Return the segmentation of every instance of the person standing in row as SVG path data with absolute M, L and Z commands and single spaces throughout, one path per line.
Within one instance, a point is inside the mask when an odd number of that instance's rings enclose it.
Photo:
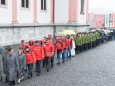
M 67 56 L 66 61 L 69 59 L 67 58 L 71 59 L 71 54 L 72 42 L 72 38 L 71 40 L 70 35 L 67 35 L 66 42 L 68 47 L 67 50 Z
M 9 82 L 9 86 L 15 86 L 17 81 L 17 73 L 19 70 L 19 62 L 16 56 L 16 54 L 15 54 L 10 46 L 9 46 L 5 49 L 7 53 L 6 57 L 5 66 L 6 70 L 5 68 L 6 72 L 5 70 L 6 74 L 7 80 Z
M 66 58 L 67 54 L 67 45 L 66 41 L 64 37 L 62 37 L 61 42 L 62 40 L 62 44 L 63 48 L 62 46 L 63 50 L 62 55 L 62 61 L 63 59 L 62 63 L 65 63 Z
M 45 68 L 46 64 L 46 58 L 44 56 L 43 63 L 42 67 Z M 46 43 L 46 39 L 42 40 L 42 45 L 43 47 Z
M 33 66 L 36 62 L 36 58 L 33 51 L 31 50 L 30 49 L 27 45 L 25 48 L 26 53 L 25 51 L 26 58 L 26 62 L 28 69 L 28 78 L 31 78 L 33 74 L 32 75 Z
M 17 55 L 16 53 L 16 57 L 18 60 L 19 65 L 18 78 L 18 83 L 20 83 L 20 81 L 24 79 L 25 72 L 26 68 L 26 57 L 22 48 L 19 48 L 18 51 Z
M 48 39 L 53 46 L 55 46 L 54 41 L 53 43 L 53 38 L 51 34 L 49 34 L 48 37 Z M 51 68 L 53 68 L 54 64 L 54 56 L 52 57 L 50 63 L 51 61 Z M 54 55 L 55 53 L 55 48 L 54 50 Z
M 30 46 L 23 40 L 21 40 L 21 43 L 19 47 L 23 49 L 25 52 L 25 47 L 28 46 Z
M 47 39 L 46 43 L 43 45 L 44 53 L 46 55 L 44 55 L 46 59 L 45 63 L 46 61 L 46 70 L 49 71 L 50 67 L 51 58 L 54 56 L 54 45 L 50 42 L 51 41 Z
M 0 80 L 2 80 L 4 72 L 3 61 L 4 56 L 5 52 L 4 48 L 2 47 L 0 47 Z
M 74 37 L 72 34 L 71 38 L 72 42 L 71 55 L 73 58 L 75 55 L 75 42 L 73 37 Z
M 35 41 L 31 40 L 29 42 L 29 49 L 33 51 L 34 47 L 34 42 Z
M 35 45 L 33 50 L 36 58 L 36 69 L 37 75 L 38 77 L 41 73 L 41 61 L 44 60 L 44 50 L 40 42 L 41 41 L 35 41 Z
M 63 50 L 62 44 L 60 38 L 58 36 L 56 39 L 55 48 L 57 55 L 57 64 L 60 65 L 60 60 Z

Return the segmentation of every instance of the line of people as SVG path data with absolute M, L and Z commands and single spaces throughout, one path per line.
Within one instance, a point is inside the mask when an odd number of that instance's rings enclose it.
M 83 51 L 87 51 L 88 49 L 93 48 L 97 46 L 101 43 L 101 39 L 100 32 L 99 34 L 96 30 L 95 32 L 93 32 L 85 33 L 87 32 L 83 33 L 78 33 L 77 36 L 74 37 L 75 42 L 76 46 L 76 50 L 77 54 Z
M 24 40 L 22 40 L 17 53 L 14 53 L 13 49 L 9 46 L 8 45 L 5 49 L 2 47 L 0 47 L 0 54 L 2 58 L 1 62 L 3 63 L 3 68 L 0 72 L 1 73 L 0 76 L 3 75 L 5 75 L 5 82 L 10 84 L 8 85 L 10 86 L 14 86 L 22 80 L 23 80 L 26 72 L 24 71 L 28 71 L 28 78 L 31 78 L 33 75 L 33 68 L 35 64 L 35 68 L 36 74 L 38 77 L 41 73 L 41 67 L 45 67 L 47 72 L 51 69 L 49 68 L 53 68 L 54 64 L 54 57 L 56 53 L 57 55 L 57 65 L 60 65 L 62 63 L 66 63 L 64 62 L 70 60 L 72 56 L 71 52 L 72 48 L 72 40 L 70 36 L 71 35 L 67 35 L 67 37 L 58 37 L 57 36 L 55 44 L 52 40 L 52 35 L 48 35 L 48 37 L 41 41 L 39 40 L 35 40 L 37 41 L 30 40 L 29 43 L 24 42 Z M 62 56 L 62 60 L 61 62 L 61 58 Z M 3 78 L 2 76 L 1 79 Z

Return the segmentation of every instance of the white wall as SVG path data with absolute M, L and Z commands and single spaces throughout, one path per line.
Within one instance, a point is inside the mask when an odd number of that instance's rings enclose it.
M 1 7 L 0 5 L 0 24 L 11 24 L 12 22 L 12 0 L 7 0 L 7 4 L 8 4 L 6 8 L 5 7 Z
M 38 16 L 37 20 L 38 18 L 38 23 L 50 23 L 51 21 L 51 0 L 46 0 L 47 2 L 47 10 L 46 11 L 42 11 L 41 8 L 41 0 L 38 0 L 37 9 L 38 7 L 38 14 L 37 12 Z
M 33 23 L 33 1 L 35 0 L 28 0 L 30 1 L 30 5 L 29 3 L 30 7 L 29 9 L 25 9 L 21 8 L 21 0 L 17 0 L 17 19 L 18 23 Z
M 55 0 L 55 23 L 67 23 L 69 20 L 69 0 Z
M 80 14 L 81 10 L 81 0 L 78 0 L 78 23 L 83 24 L 87 23 L 86 22 L 86 11 L 87 7 L 86 9 L 87 4 L 87 0 L 85 0 L 84 13 L 85 14 Z

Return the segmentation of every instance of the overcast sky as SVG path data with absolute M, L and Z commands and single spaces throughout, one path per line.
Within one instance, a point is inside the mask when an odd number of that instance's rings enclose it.
M 89 0 L 89 4 L 90 12 L 101 13 L 108 13 L 115 12 L 115 0 Z

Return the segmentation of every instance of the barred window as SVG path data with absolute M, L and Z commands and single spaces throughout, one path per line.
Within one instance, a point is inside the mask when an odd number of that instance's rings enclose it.
M 84 5 L 85 1 L 83 0 L 81 0 L 81 12 L 79 13 L 84 14 Z
M 21 3 L 21 7 L 25 8 L 29 8 L 29 0 L 22 0 Z
M 47 1 L 45 0 L 41 0 L 41 10 L 46 10 L 47 8 Z

